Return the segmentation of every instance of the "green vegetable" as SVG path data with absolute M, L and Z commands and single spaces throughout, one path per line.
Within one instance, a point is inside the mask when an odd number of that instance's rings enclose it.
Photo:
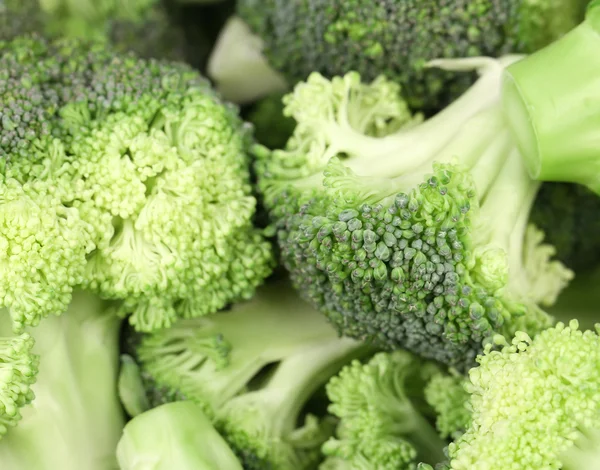
M 502 348 L 498 352 L 490 344 L 478 359 L 479 365 L 469 372 L 470 381 L 467 385 L 473 411 L 472 424 L 462 436 L 449 447 L 451 470 L 492 469 L 499 468 L 509 470 L 565 469 L 590 470 L 597 468 L 600 445 L 597 432 L 600 427 L 600 383 L 600 336 L 592 330 L 579 331 L 577 321 L 573 320 L 567 325 L 560 323 L 532 338 L 519 331 L 510 344 L 502 337 L 495 340 Z
M 327 393 L 332 403 L 328 410 L 340 419 L 336 438 L 332 438 L 323 445 L 323 452 L 328 457 L 320 468 L 324 470 L 364 468 L 383 470 L 412 470 L 420 459 L 433 464 L 444 460 L 443 448 L 447 445 L 440 437 L 432 424 L 433 410 L 425 404 L 423 394 L 426 384 L 435 377 L 444 377 L 437 366 L 420 360 L 405 351 L 397 351 L 390 353 L 378 353 L 365 364 L 357 360 L 344 367 L 340 373 L 327 383 Z
M 6 90 L 0 99 L 3 116 L 0 151 L 3 161 L 0 177 L 0 193 L 4 192 L 2 218 L 1 252 L 11 254 L 11 270 L 0 271 L 0 307 L 8 307 L 17 331 L 25 325 L 36 325 L 42 318 L 66 311 L 74 288 L 80 288 L 120 302 L 118 311 L 142 332 L 169 326 L 179 317 L 193 317 L 214 312 L 233 301 L 250 297 L 272 268 L 271 247 L 252 223 L 256 203 L 250 188 L 247 148 L 250 139 L 236 109 L 220 101 L 202 76 L 183 65 L 150 61 L 115 53 L 103 45 L 67 40 L 47 41 L 34 38 L 20 38 L 0 44 L 0 69 L 5 71 L 0 84 Z
M 184 32 L 178 22 L 178 11 L 167 6 L 167 2 L 160 0 L 138 0 L 130 1 L 104 0 L 100 1 L 92 0 L 75 1 L 63 0 L 4 0 L 0 6 L 0 39 L 10 39 L 28 33 L 44 34 L 53 37 L 64 37 L 103 41 L 109 41 L 113 47 L 123 51 L 134 51 L 142 57 L 156 57 L 182 60 L 186 57 Z
M 600 88 L 596 79 L 600 73 L 600 62 L 597 52 L 600 45 L 600 2 L 592 1 L 589 5 L 585 21 L 564 37 L 549 46 L 509 67 L 505 72 L 502 103 L 512 132 L 525 158 L 529 172 L 533 178 L 545 181 L 561 181 L 578 183 L 587 186 L 596 193 L 600 193 L 600 182 L 597 162 L 600 149 L 597 143 L 598 129 L 600 125 Z
M 103 470 L 115 468 L 116 464 L 114 453 L 124 422 L 122 410 L 117 393 L 119 319 L 107 305 L 94 294 L 80 292 L 75 295 L 68 309 L 60 316 L 51 315 L 34 328 L 28 328 L 28 334 L 36 341 L 32 351 L 39 357 L 39 371 L 35 384 L 26 386 L 23 390 L 31 388 L 30 404 L 21 408 L 22 419 L 0 441 L 0 462 L 3 470 L 54 470 L 59 468 L 65 470 Z M 12 332 L 9 317 L 3 314 L 0 329 L 2 335 L 8 335 Z M 0 389 L 0 398 L 6 391 Z
M 365 84 L 355 72 L 329 80 L 315 73 L 285 98 L 285 114 L 296 119 L 296 130 L 284 149 L 271 150 L 256 145 L 258 183 L 274 222 L 283 261 L 300 293 L 327 316 L 341 333 L 386 348 L 405 348 L 421 356 L 465 370 L 472 366 L 485 341 L 497 333 L 511 335 L 519 329 L 534 333 L 551 325 L 553 320 L 539 307 L 551 305 L 574 274 L 552 258 L 556 250 L 543 242 L 543 234 L 527 221 L 540 183 L 530 179 L 504 121 L 499 104 L 500 81 L 504 66 L 519 58 L 509 56 L 499 60 L 483 58 L 436 62 L 432 64 L 455 70 L 479 69 L 481 76 L 474 86 L 445 110 L 421 124 L 421 118 L 410 114 L 397 84 L 382 77 Z
M 368 348 L 350 339 L 341 339 L 323 317 L 300 300 L 289 286 L 279 281 L 262 287 L 251 301 L 235 305 L 232 309 L 212 316 L 180 321 L 170 328 L 145 336 L 137 348 L 137 354 L 151 397 L 161 400 L 188 399 L 199 404 L 234 449 L 247 469 L 299 470 L 312 468 L 321 458 L 319 451 L 321 444 L 333 433 L 333 426 L 328 419 L 321 420 L 303 410 L 311 398 L 344 364 L 369 352 Z
M 235 455 L 215 429 L 199 407 L 189 400 L 161 405 L 136 417 L 126 425 L 117 447 L 117 457 L 121 470 L 195 470 L 243 470 Z
M 216 49 L 223 68 L 238 69 L 237 80 L 239 88 L 251 89 L 256 86 L 254 77 L 246 75 L 247 64 L 238 60 L 238 54 L 245 48 L 244 56 L 255 56 L 263 52 L 272 68 L 283 75 L 290 84 L 304 80 L 313 72 L 318 72 L 328 78 L 344 74 L 351 70 L 357 71 L 368 82 L 381 74 L 401 84 L 406 98 L 412 107 L 436 111 L 464 91 L 474 80 L 473 74 L 458 74 L 447 71 L 426 69 L 424 64 L 433 59 L 444 58 L 448 59 L 481 56 L 497 57 L 508 53 L 529 52 L 539 49 L 577 25 L 582 15 L 580 0 L 456 0 L 449 2 L 434 0 L 383 0 L 368 2 L 357 0 L 299 0 L 291 2 L 272 0 L 240 0 L 236 11 L 260 42 L 247 37 L 226 49 Z M 218 81 L 226 72 L 213 75 Z M 231 22 L 228 27 L 239 28 L 237 24 Z M 254 52 L 248 51 L 250 43 L 254 45 Z

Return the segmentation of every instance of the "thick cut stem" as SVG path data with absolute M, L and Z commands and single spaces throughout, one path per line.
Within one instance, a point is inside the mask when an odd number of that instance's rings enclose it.
M 600 100 L 600 3 L 592 2 L 589 7 L 586 21 L 554 43 L 532 55 L 508 67 L 503 81 L 502 100 L 505 113 L 512 132 L 524 156 L 531 176 L 542 181 L 562 181 L 580 183 L 588 186 L 596 192 L 600 191 Z

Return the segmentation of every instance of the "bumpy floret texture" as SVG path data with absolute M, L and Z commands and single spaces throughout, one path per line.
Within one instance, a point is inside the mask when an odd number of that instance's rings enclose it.
M 436 425 L 441 437 L 446 438 L 451 437 L 455 439 L 459 437 L 469 425 L 471 418 L 471 414 L 469 401 L 470 397 L 465 388 L 467 378 L 454 372 L 449 375 L 445 374 L 434 375 L 423 391 L 428 404 L 435 410 L 436 416 Z
M 411 105 L 421 108 L 435 109 L 465 89 L 473 80 L 473 76 L 438 71 L 424 70 L 425 63 L 430 59 L 468 57 L 483 55 L 496 56 L 511 52 L 528 52 L 541 47 L 575 26 L 579 19 L 577 3 L 572 1 L 544 0 L 540 1 L 520 0 L 375 0 L 368 2 L 357 0 L 304 0 L 291 2 L 280 0 L 241 0 L 237 12 L 265 42 L 265 54 L 274 68 L 282 73 L 293 83 L 306 79 L 313 70 L 330 77 L 356 70 L 369 81 L 382 73 L 400 82 Z
M 510 345 L 505 342 L 501 350 L 496 350 L 490 345 L 478 360 L 480 365 L 470 371 L 467 389 L 471 395 L 473 414 L 471 426 L 458 441 L 450 445 L 451 469 L 501 469 L 512 470 L 562 469 L 561 454 L 574 451 L 574 442 L 581 436 L 580 429 L 599 429 L 600 415 L 598 411 L 600 404 L 600 336 L 592 330 L 580 331 L 576 320 L 567 325 L 560 323 L 531 339 L 526 333 L 517 333 Z
M 328 80 L 317 74 L 297 85 L 293 93 L 285 97 L 287 114 L 295 118 L 297 125 L 285 148 L 271 151 L 257 146 L 259 184 L 274 222 L 283 261 L 297 289 L 345 335 L 367 341 L 388 349 L 405 348 L 424 357 L 467 369 L 482 350 L 482 342 L 498 332 L 512 335 L 517 328 L 533 332 L 551 325 L 551 321 L 537 304 L 550 305 L 573 274 L 551 259 L 554 249 L 542 243 L 543 235 L 526 221 L 538 185 L 528 177 L 518 154 L 511 151 L 511 143 L 502 130 L 500 118 L 486 109 L 451 132 L 454 122 L 466 119 L 461 115 L 420 124 L 420 118 L 409 113 L 405 102 L 399 98 L 397 85 L 380 77 L 368 85 L 354 73 Z M 444 135 L 459 136 L 445 146 Z M 474 103 L 486 99 L 474 93 Z
M 17 337 L 11 338 L 0 338 L 0 438 L 9 431 L 10 427 L 16 426 L 21 418 L 20 409 L 31 402 L 35 398 L 31 387 L 35 383 L 38 369 L 39 358 L 31 352 L 35 341 L 26 333 Z
M 18 191 L 36 194 L 31 204 L 25 196 L 13 202 L 13 220 L 0 253 L 9 258 L 25 258 L 24 252 L 31 252 L 33 257 L 21 272 L 27 283 L 10 286 L 14 275 L 3 271 L 4 306 L 26 301 L 27 305 L 14 312 L 16 322 L 34 324 L 42 315 L 65 310 L 45 301 L 44 296 L 56 296 L 65 307 L 69 288 L 80 284 L 108 299 L 125 299 L 122 314 L 132 313 L 131 322 L 143 331 L 170 325 L 177 316 L 190 317 L 213 312 L 235 299 L 246 298 L 271 270 L 270 248 L 250 222 L 256 205 L 250 189 L 247 156 L 248 135 L 235 110 L 219 101 L 201 76 L 184 66 L 140 59 L 132 55 L 114 53 L 102 45 L 67 40 L 47 41 L 37 38 L 21 38 L 0 44 L 1 96 L 0 154 L 3 181 L 13 182 Z M 25 211 L 47 215 L 37 228 Z M 29 243 L 22 240 L 27 231 L 14 232 L 15 222 L 31 232 Z M 29 316 L 28 307 L 36 301 L 45 305 Z M 32 295 L 15 296 L 27 287 Z M 41 283 L 61 288 L 37 289 Z M 3 192 L 12 186 L 4 183 Z
M 433 364 L 424 363 L 405 351 L 396 351 L 392 353 L 377 353 L 367 364 L 356 360 L 343 368 L 339 374 L 331 379 L 327 385 L 327 394 L 331 402 L 328 410 L 340 419 L 336 437 L 329 440 L 323 445 L 323 451 L 327 458 L 323 468 L 335 468 L 336 461 L 340 468 L 359 468 L 396 469 L 409 470 L 415 468 L 419 457 L 434 461 L 442 456 L 443 443 L 427 419 L 427 409 L 423 402 L 422 391 L 427 381 L 440 372 Z
M 0 38 L 5 40 L 29 33 L 41 33 L 54 37 L 66 37 L 90 39 L 111 42 L 114 47 L 122 51 L 133 51 L 143 57 L 167 58 L 175 60 L 184 59 L 185 53 L 184 33 L 181 27 L 177 24 L 166 3 L 161 0 L 143 0 L 123 2 L 113 0 L 98 2 L 91 0 L 72 2 L 61 0 L 54 1 L 40 0 L 4 0 L 0 5 Z

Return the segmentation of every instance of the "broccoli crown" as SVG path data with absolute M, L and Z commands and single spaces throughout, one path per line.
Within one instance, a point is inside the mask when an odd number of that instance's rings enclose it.
M 151 400 L 157 396 L 165 400 L 187 399 L 199 404 L 231 444 L 247 469 L 300 470 L 309 467 L 320 459 L 319 447 L 332 433 L 331 425 L 303 412 L 305 405 L 316 389 L 341 367 L 340 362 L 354 358 L 366 348 L 353 341 L 340 339 L 321 314 L 311 308 L 294 294 L 293 289 L 284 282 L 278 281 L 261 287 L 251 301 L 234 305 L 232 309 L 207 317 L 179 321 L 169 329 L 155 332 L 142 338 L 136 352 Z
M 435 411 L 436 415 L 436 427 L 443 438 L 451 437 L 455 440 L 463 433 L 470 423 L 471 417 L 471 412 L 469 402 L 470 397 L 465 388 L 467 379 L 451 370 L 451 374 L 435 374 L 424 389 L 424 395 L 427 402 Z
M 143 57 L 152 57 L 176 60 L 184 59 L 184 32 L 175 20 L 175 15 L 162 0 L 141 0 L 133 2 L 108 1 L 98 2 L 90 0 L 71 2 L 63 0 L 3 0 L 0 4 L 0 39 L 8 40 L 27 33 L 43 33 L 49 36 L 79 38 L 91 40 L 110 41 L 113 47 L 122 51 L 133 51 Z
M 31 352 L 35 341 L 29 334 L 24 333 L 17 337 L 9 338 L 0 338 L 0 439 L 8 432 L 10 427 L 16 426 L 21 419 L 20 409 L 31 402 L 34 398 L 32 387 L 36 380 L 39 361 L 39 357 Z
M 2 231 L 0 251 L 10 269 L 0 270 L 0 304 L 10 308 L 16 327 L 37 322 L 43 316 L 64 311 L 73 285 L 80 285 L 108 299 L 123 300 L 121 310 L 140 331 L 168 326 L 178 317 L 193 317 L 216 311 L 232 301 L 249 297 L 272 269 L 271 248 L 251 222 L 256 205 L 250 188 L 247 150 L 249 136 L 235 109 L 219 101 L 203 77 L 183 65 L 140 59 L 132 55 L 116 53 L 98 43 L 28 37 L 0 43 L 1 97 L 0 160 L 2 164 L 0 192 L 9 194 L 3 198 L 2 224 L 10 228 Z
M 305 0 L 290 2 L 275 0 L 241 0 L 238 5 L 238 13 L 265 43 L 264 52 L 273 67 L 282 73 L 293 83 L 306 79 L 313 70 L 331 78 L 355 69 L 368 81 L 382 74 L 401 83 L 411 106 L 422 108 L 437 109 L 465 89 L 474 80 L 472 75 L 451 73 L 446 71 L 425 71 L 424 66 L 427 61 L 438 58 L 459 58 L 485 55 L 494 56 L 515 52 L 528 52 L 544 45 L 574 27 L 579 21 L 580 7 L 577 0 L 544 0 L 455 0 L 451 1 L 429 0 L 376 0 L 369 2 L 341 0 Z
M 257 146 L 259 185 L 273 218 L 283 261 L 300 293 L 317 308 L 324 312 L 342 334 L 368 341 L 385 348 L 405 348 L 424 357 L 461 368 L 471 367 L 485 340 L 497 332 L 513 333 L 517 329 L 536 331 L 552 323 L 538 305 L 551 305 L 573 274 L 551 258 L 555 249 L 542 243 L 542 234 L 528 223 L 528 214 L 539 184 L 529 178 L 507 130 L 497 101 L 504 61 L 489 59 L 445 61 L 445 66 L 455 68 L 482 67 L 482 75 L 473 88 L 438 115 L 419 125 L 419 118 L 410 117 L 397 85 L 380 77 L 368 85 L 354 72 L 330 81 L 315 73 L 286 97 L 286 113 L 297 121 L 296 130 L 283 151 Z
M 342 369 L 338 376 L 333 377 L 327 384 L 327 394 L 332 403 L 328 410 L 340 419 L 337 436 L 324 443 L 323 452 L 328 457 L 323 468 L 336 468 L 335 463 L 343 469 L 342 462 L 349 468 L 376 468 L 382 470 L 413 470 L 420 459 L 434 464 L 443 459 L 444 442 L 428 419 L 434 414 L 424 401 L 423 390 L 427 382 L 442 372 L 437 366 L 422 361 L 405 351 L 400 350 L 390 353 L 378 353 L 366 363 L 356 360 Z
M 596 216 L 600 211 L 600 198 L 588 188 L 581 185 L 565 183 L 544 183 L 541 187 L 534 204 L 531 215 L 531 221 L 545 233 L 546 240 L 556 248 L 557 252 L 556 257 L 577 273 L 595 268 L 600 265 L 600 219 Z M 586 234 L 578 237 L 577 234 Z
M 600 337 L 592 330 L 579 331 L 577 321 L 571 321 L 567 327 L 563 322 L 542 332 L 532 339 L 525 333 L 519 331 L 509 345 L 503 337 L 496 340 L 503 347 L 497 351 L 490 344 L 478 359 L 479 365 L 470 371 L 466 390 L 471 394 L 472 423 L 463 436 L 449 447 L 450 468 L 454 470 L 478 468 L 482 469 L 531 470 L 543 468 L 554 469 L 564 468 L 591 469 L 597 465 L 565 467 L 560 462 L 565 451 L 571 461 L 586 454 L 586 447 L 577 448 L 576 442 L 586 429 L 600 430 L 600 415 L 598 411 L 600 404 L 599 386 L 600 368 Z M 592 448 L 597 453 L 599 442 L 597 438 Z

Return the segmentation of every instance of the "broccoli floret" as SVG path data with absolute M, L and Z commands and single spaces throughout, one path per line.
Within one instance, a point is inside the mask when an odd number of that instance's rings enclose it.
M 314 70 L 329 78 L 354 70 L 369 81 L 382 74 L 400 83 L 410 105 L 421 109 L 436 110 L 466 89 L 473 80 L 473 75 L 427 70 L 423 67 L 430 59 L 471 57 L 483 55 L 496 57 L 508 53 L 534 51 L 575 27 L 581 17 L 580 0 L 456 0 L 449 2 L 434 0 L 379 0 L 368 2 L 357 0 L 304 0 L 289 2 L 274 0 L 240 0 L 236 12 L 260 41 L 245 40 L 237 43 L 238 50 L 255 45 L 255 53 L 263 52 L 273 69 L 281 73 L 292 84 L 307 78 Z M 222 64 L 229 63 L 226 56 L 235 57 L 235 51 L 218 49 L 214 52 L 222 54 Z M 242 69 L 245 65 L 240 63 L 237 75 L 241 87 L 249 78 Z
M 336 438 L 332 438 L 324 444 L 323 451 L 327 458 L 320 469 L 345 469 L 412 470 L 420 460 L 434 464 L 444 460 L 443 448 L 447 445 L 440 437 L 432 424 L 433 410 L 426 405 L 423 394 L 424 387 L 434 376 L 443 376 L 438 366 L 419 360 L 408 352 L 399 350 L 391 353 L 378 353 L 369 362 L 364 364 L 357 360 L 342 369 L 338 376 L 332 378 L 327 385 L 327 393 L 332 403 L 328 410 L 340 419 Z
M 462 435 L 470 423 L 471 419 L 471 411 L 469 403 L 469 395 L 465 388 L 467 378 L 451 370 L 449 374 L 438 374 L 434 375 L 424 388 L 424 395 L 427 402 L 435 411 L 436 415 L 436 427 L 443 438 L 451 437 L 455 439 Z
M 352 340 L 340 338 L 323 317 L 298 298 L 286 282 L 278 281 L 261 287 L 253 300 L 233 306 L 231 310 L 207 317 L 181 320 L 169 329 L 158 331 L 144 337 L 137 349 L 137 357 L 153 398 L 191 400 L 199 404 L 237 453 L 246 469 L 300 470 L 311 468 L 320 460 L 320 446 L 334 431 L 329 420 L 304 413 L 305 406 L 316 391 L 347 362 L 368 353 L 370 349 Z
M 555 181 L 581 184 L 600 194 L 598 129 L 599 89 L 597 78 L 600 73 L 600 61 L 596 52 L 600 44 L 600 5 L 595 0 L 589 4 L 585 21 L 553 44 L 513 64 L 505 71 L 502 94 L 502 102 L 509 126 L 523 155 L 531 176 L 542 181 Z
M 104 301 L 92 293 L 77 292 L 67 310 L 61 315 L 47 318 L 34 328 L 29 328 L 27 332 L 35 341 L 32 351 L 39 359 L 39 369 L 36 382 L 31 386 L 31 403 L 21 409 L 22 419 L 0 441 L 0 460 L 3 470 L 15 470 L 34 469 L 38 470 L 73 469 L 102 470 L 116 467 L 114 452 L 124 424 L 122 409 L 117 396 L 118 344 L 120 320 Z M 11 335 L 11 325 L 6 314 L 1 323 L 0 335 Z M 0 404 L 3 400 L 2 379 L 0 379 Z M 29 386 L 24 379 L 22 383 L 24 393 Z M 25 367 L 23 373 L 31 372 L 31 368 Z
M 0 338 L 0 439 L 13 427 L 17 425 L 22 418 L 21 409 L 35 398 L 32 387 L 37 378 L 39 356 L 32 352 L 34 341 L 29 334 L 24 333 L 17 337 L 6 337 Z
M 499 105 L 500 79 L 504 66 L 516 57 L 498 59 L 481 58 L 452 61 L 437 61 L 437 65 L 459 70 L 479 67 L 482 76 L 472 88 L 445 110 L 423 123 L 408 112 L 406 103 L 400 99 L 398 85 L 381 77 L 366 85 L 354 71 L 330 81 L 315 73 L 286 97 L 286 114 L 296 119 L 296 129 L 284 150 L 255 146 L 259 184 L 275 225 L 282 259 L 300 293 L 329 318 L 342 334 L 389 348 L 402 348 L 464 370 L 472 365 L 484 342 L 496 333 L 511 334 L 519 328 L 533 333 L 553 323 L 540 306 L 551 305 L 573 274 L 560 263 L 551 260 L 555 248 L 541 243 L 543 235 L 527 221 L 539 184 L 529 178 L 505 124 Z
M 542 332 L 532 339 L 526 333 L 518 332 L 510 344 L 503 338 L 497 338 L 496 343 L 503 347 L 498 352 L 491 343 L 478 359 L 479 366 L 470 371 L 467 386 L 473 411 L 472 424 L 462 436 L 449 447 L 451 470 L 491 469 L 524 470 L 575 468 L 579 470 L 591 470 L 597 467 L 600 444 L 597 434 L 588 433 L 590 447 L 579 443 L 583 433 L 600 429 L 600 383 L 600 337 L 593 330 L 579 331 L 577 321 L 572 320 L 567 327 L 563 322 Z
M 584 186 L 567 183 L 544 183 L 541 187 L 536 198 L 531 214 L 531 221 L 545 233 L 547 242 L 553 245 L 557 249 L 556 257 L 568 267 L 576 272 L 577 276 L 600 266 L 600 218 L 596 215 L 600 214 L 600 197 Z
M 179 12 L 177 8 L 171 8 L 162 0 L 140 0 L 124 2 L 115 0 L 98 2 L 94 0 L 75 1 L 57 0 L 4 0 L 0 5 L 0 39 L 8 40 L 27 33 L 39 33 L 53 37 L 64 37 L 103 41 L 109 41 L 115 49 L 123 51 L 133 51 L 143 57 L 154 57 L 181 60 L 186 57 L 184 32 L 179 23 Z
M 68 40 L 48 41 L 33 37 L 0 43 L 2 129 L 0 133 L 0 156 L 3 164 L 0 191 L 8 194 L 3 201 L 1 251 L 11 269 L 0 270 L 0 306 L 9 307 L 17 331 L 25 324 L 34 325 L 44 316 L 62 313 L 68 305 L 72 289 L 76 286 L 121 303 L 118 312 L 142 331 L 169 326 L 179 317 L 193 317 L 217 311 L 232 301 L 248 298 L 272 269 L 271 246 L 251 223 L 256 203 L 251 191 L 247 150 L 250 139 L 236 109 L 219 101 L 204 78 L 184 65 L 140 59 L 133 55 L 116 53 L 100 44 Z
M 182 401 L 162 405 L 138 416 L 126 424 L 117 448 L 117 458 L 121 470 L 137 470 L 150 467 L 154 470 L 213 470 L 217 469 L 230 470 L 242 470 L 242 466 L 231 449 L 215 429 L 210 421 L 197 405 L 189 401 Z

